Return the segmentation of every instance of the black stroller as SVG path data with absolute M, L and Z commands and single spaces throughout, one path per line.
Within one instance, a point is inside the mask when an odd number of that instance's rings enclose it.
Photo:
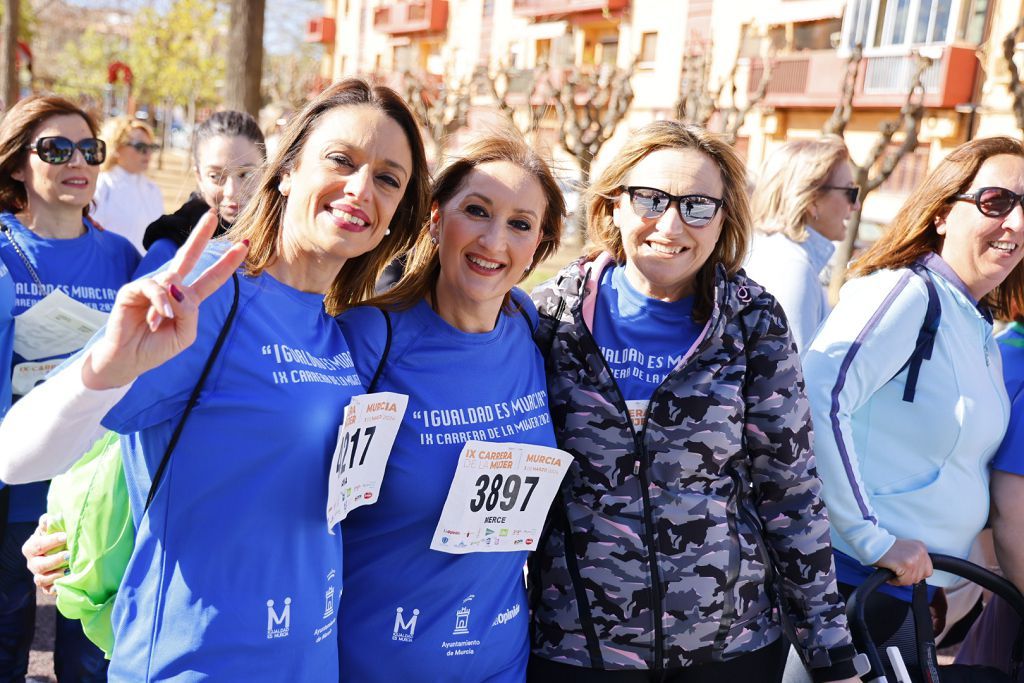
M 888 641 L 879 644 L 872 641 L 865 619 L 865 608 L 868 597 L 883 584 L 895 576 L 889 569 L 879 569 L 857 588 L 847 601 L 847 615 L 857 650 L 866 654 L 871 668 L 862 678 L 869 683 L 1013 683 L 1021 667 L 1024 644 L 1024 627 L 1017 633 L 1010 659 L 1006 664 L 1006 672 L 989 667 L 959 665 L 939 666 L 926 590 L 923 582 L 914 586 L 912 609 L 908 614 L 907 620 Z M 989 590 L 1000 597 L 1024 620 L 1024 596 L 1009 581 L 970 562 L 941 554 L 930 554 L 934 569 L 965 578 Z M 884 661 L 879 649 L 884 649 L 887 656 Z

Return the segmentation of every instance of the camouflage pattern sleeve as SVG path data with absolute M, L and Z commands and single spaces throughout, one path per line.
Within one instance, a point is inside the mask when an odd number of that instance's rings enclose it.
M 837 589 L 827 512 L 820 496 L 821 484 L 814 465 L 811 418 L 798 354 L 781 307 L 773 300 L 760 308 L 760 314 L 746 339 L 748 364 L 745 387 L 746 413 L 744 440 L 750 464 L 756 509 L 764 529 L 769 552 L 779 573 L 782 601 L 796 630 L 797 646 L 803 650 L 803 659 L 814 668 L 828 668 L 855 656 L 845 616 L 845 605 Z

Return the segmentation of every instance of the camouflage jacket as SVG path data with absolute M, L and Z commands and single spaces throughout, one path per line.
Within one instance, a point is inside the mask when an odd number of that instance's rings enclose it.
M 828 520 L 812 455 L 812 431 L 799 359 L 782 310 L 771 295 L 741 272 L 732 278 L 719 269 L 713 313 L 697 342 L 652 396 L 643 426 L 634 429 L 621 394 L 590 332 L 598 281 L 612 259 L 605 254 L 593 262 L 577 261 L 532 293 L 541 317 L 536 340 L 546 358 L 551 412 L 559 444 L 576 458 L 553 505 L 547 534 L 530 563 L 533 653 L 547 659 L 595 669 L 671 669 L 726 659 L 767 646 L 781 635 L 769 592 L 778 591 L 785 606 L 783 623 L 816 674 L 852 670 L 854 653 L 834 575 Z

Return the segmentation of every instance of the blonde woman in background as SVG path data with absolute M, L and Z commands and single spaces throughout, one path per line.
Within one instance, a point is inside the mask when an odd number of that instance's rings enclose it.
M 95 209 L 91 213 L 91 217 L 102 226 L 129 239 L 138 251 L 144 252 L 143 237 L 146 227 L 164 213 L 163 199 L 159 188 L 145 176 L 153 152 L 160 146 L 154 143 L 153 130 L 145 123 L 127 116 L 122 116 L 106 121 L 99 136 L 105 141 L 107 148 L 107 157 L 101 168 L 94 200 Z
M 752 198 L 753 223 L 756 231 L 751 255 L 745 267 L 747 274 L 770 291 L 782 306 L 787 317 L 793 338 L 801 351 L 808 346 L 817 328 L 830 310 L 819 276 L 827 266 L 834 251 L 832 242 L 844 239 L 846 232 L 846 219 L 858 206 L 859 189 L 853 182 L 847 149 L 841 138 L 829 136 L 818 140 L 793 141 L 782 146 L 765 161 Z

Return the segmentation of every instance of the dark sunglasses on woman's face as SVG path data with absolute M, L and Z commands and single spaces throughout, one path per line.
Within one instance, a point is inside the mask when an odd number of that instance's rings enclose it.
M 133 141 L 124 144 L 129 147 L 135 149 L 138 153 L 143 154 L 155 152 L 160 147 L 159 144 L 153 143 L 146 143 L 139 141 Z
M 70 162 L 76 148 L 81 151 L 85 162 L 89 165 L 101 165 L 105 159 L 106 153 L 106 145 L 102 140 L 93 137 L 87 138 L 74 142 L 64 136 L 47 136 L 38 139 L 28 146 L 29 150 L 36 153 L 42 161 L 49 164 L 60 165 Z
M 623 186 L 619 189 L 628 193 L 633 211 L 644 219 L 658 218 L 666 212 L 672 203 L 677 203 L 682 221 L 691 227 L 698 228 L 706 226 L 712 221 L 724 202 L 720 199 L 698 194 L 676 196 L 654 188 L 631 186 Z
M 1024 208 L 1024 195 L 1019 195 L 1008 189 L 1000 187 L 984 187 L 971 194 L 956 194 L 948 201 L 973 201 L 980 213 L 988 217 L 1003 217 L 1009 214 L 1018 203 Z
M 832 190 L 838 190 L 843 191 L 846 195 L 847 200 L 849 204 L 853 205 L 857 203 L 859 196 L 860 189 L 859 186 L 835 186 L 827 185 L 822 187 L 823 189 Z

